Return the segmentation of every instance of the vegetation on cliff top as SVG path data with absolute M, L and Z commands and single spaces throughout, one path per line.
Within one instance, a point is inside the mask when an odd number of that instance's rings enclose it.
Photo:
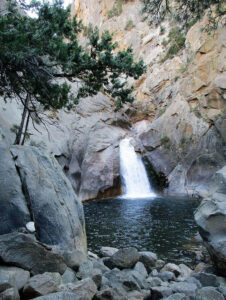
M 5 99 L 14 98 L 20 101 L 24 107 L 21 123 L 17 133 L 16 144 L 24 143 L 29 120 L 37 118 L 42 122 L 39 112 L 43 109 L 59 109 L 63 107 L 71 108 L 77 102 L 79 98 L 97 94 L 100 90 L 105 91 L 114 98 L 119 107 L 125 102 L 134 101 L 131 95 L 132 89 L 127 84 L 127 78 L 132 77 L 136 79 L 144 73 L 145 67 L 142 60 L 135 63 L 133 59 L 133 53 L 131 48 L 116 52 L 117 43 L 112 42 L 112 35 L 108 32 L 104 32 L 101 37 L 97 28 L 89 32 L 89 46 L 85 49 L 80 46 L 78 40 L 78 35 L 83 29 L 82 23 L 75 18 L 70 19 L 70 8 L 64 9 L 61 1 L 56 1 L 52 6 L 48 3 L 34 2 L 30 5 L 26 5 L 24 0 L 10 2 L 9 8 L 0 14 L 0 95 Z M 80 87 L 76 96 L 72 93 L 69 84 L 60 78 L 67 78 L 69 82 L 78 82 Z M 31 8 L 37 12 L 37 18 L 31 18 L 23 11 Z M 18 4 L 22 5 L 22 10 L 18 10 Z
M 225 0 L 176 0 L 174 4 L 169 0 L 142 0 L 144 5 L 143 11 L 150 15 L 151 22 L 157 24 L 161 23 L 165 18 L 169 14 L 173 14 L 178 22 L 182 23 L 185 27 L 189 26 L 197 20 L 202 17 L 206 9 L 210 9 L 209 13 L 209 17 L 210 27 L 215 28 L 218 24 L 218 17 L 226 12 L 224 6 Z M 216 10 L 214 13 L 212 10 L 212 5 L 216 5 Z

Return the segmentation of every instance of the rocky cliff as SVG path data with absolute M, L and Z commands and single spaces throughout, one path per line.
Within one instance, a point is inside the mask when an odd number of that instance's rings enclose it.
M 133 124 L 134 129 L 146 152 L 146 156 L 156 170 L 163 172 L 168 177 L 169 183 L 168 193 L 179 194 L 196 194 L 203 195 L 206 191 L 206 187 L 214 173 L 225 165 L 226 121 L 225 108 L 226 103 L 225 94 L 226 84 L 225 45 L 226 30 L 223 25 L 225 20 L 222 19 L 217 30 L 209 34 L 201 29 L 207 27 L 208 20 L 206 16 L 189 29 L 185 37 L 185 47 L 172 57 L 167 57 L 169 46 L 166 42 L 170 33 L 177 25 L 174 20 L 168 19 L 161 26 L 151 26 L 141 13 L 142 7 L 142 2 L 138 0 L 125 2 L 103 0 L 97 1 L 93 6 L 91 0 L 82 1 L 74 0 L 72 8 L 72 14 L 77 14 L 86 26 L 90 24 L 99 27 L 101 32 L 107 29 L 114 34 L 115 40 L 119 41 L 119 50 L 131 45 L 135 53 L 135 58 L 142 57 L 148 67 L 147 72 L 139 81 L 135 82 L 135 95 L 136 100 L 133 105 L 125 110 Z M 122 4 L 117 12 L 115 8 L 120 3 Z M 81 41 L 85 42 L 85 37 L 81 37 Z
M 174 21 L 169 19 L 163 22 L 162 26 L 156 27 L 150 25 L 141 12 L 142 2 L 137 0 L 125 2 L 115 14 L 115 1 L 106 0 L 90 1 L 74 0 L 72 7 L 72 15 L 76 13 L 86 26 L 97 25 L 101 32 L 108 30 L 114 34 L 114 39 L 120 43 L 118 49 L 122 49 L 131 45 L 134 50 L 135 59 L 142 57 L 147 65 L 147 72 L 138 81 L 130 82 L 135 84 L 134 96 L 136 100 L 132 105 L 127 105 L 119 112 L 115 112 L 115 108 L 112 100 L 100 93 L 96 96 L 81 100 L 78 106 L 73 111 L 48 111 L 43 116 L 48 131 L 43 124 L 34 123 L 36 131 L 31 124 L 29 131 L 30 135 L 25 143 L 43 149 L 57 158 L 67 176 L 70 180 L 80 200 L 117 195 L 121 194 L 121 188 L 119 172 L 119 141 L 127 135 L 133 136 L 136 140 L 145 157 L 154 168 L 157 173 L 162 172 L 168 178 L 169 186 L 165 192 L 176 194 L 204 195 L 213 174 L 225 165 L 226 141 L 225 88 L 225 54 L 225 28 L 220 21 L 218 30 L 214 31 L 209 35 L 201 29 L 207 25 L 206 17 L 191 27 L 186 36 L 185 47 L 172 57 L 166 57 L 170 46 L 166 42 L 169 38 L 169 34 L 177 25 Z M 20 123 L 21 107 L 13 102 L 3 104 L 0 110 L 0 124 L 9 130 L 8 142 L 12 143 L 15 135 L 16 127 Z M 87 37 L 80 35 L 81 44 L 85 45 Z

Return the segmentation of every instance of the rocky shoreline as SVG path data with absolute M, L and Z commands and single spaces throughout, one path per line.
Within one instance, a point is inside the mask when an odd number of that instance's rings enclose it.
M 46 256 L 41 257 L 37 255 L 33 260 L 28 260 L 26 266 L 22 264 L 23 256 L 17 256 L 6 265 L 4 260 L 2 247 L 0 250 L 1 263 L 0 270 L 0 300 L 7 300 L 30 299 L 54 300 L 58 299 L 71 300 L 103 300 L 107 299 L 118 300 L 156 300 L 160 299 L 177 300 L 187 300 L 191 299 L 202 300 L 224 300 L 226 296 L 226 278 L 218 276 L 214 273 L 214 268 L 203 263 L 198 264 L 193 270 L 184 264 L 178 265 L 159 260 L 156 254 L 148 251 L 142 252 L 138 252 L 136 248 L 129 248 L 119 249 L 107 247 L 100 248 L 100 257 L 93 253 L 89 252 L 87 256 L 80 251 L 76 250 L 63 257 L 55 253 L 53 248 L 51 254 L 52 267 L 45 263 Z M 8 234 L 0 237 L 7 239 Z M 40 268 L 34 268 L 35 263 Z M 25 233 L 21 237 L 25 238 Z M 27 238 L 31 238 L 28 233 Z

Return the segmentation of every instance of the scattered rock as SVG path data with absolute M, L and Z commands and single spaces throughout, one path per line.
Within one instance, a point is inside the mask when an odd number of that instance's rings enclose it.
M 159 271 L 164 267 L 165 263 L 165 261 L 161 260 L 157 260 L 156 265 L 156 269 Z
M 58 272 L 63 275 L 67 267 L 63 260 L 61 256 L 52 252 L 43 244 L 37 241 L 34 237 L 27 234 L 18 233 L 14 233 L 6 234 L 0 236 L 0 258 L 4 263 L 13 265 L 13 264 L 26 270 L 29 270 L 33 275 L 40 274 L 46 272 Z
M 137 262 L 134 268 L 134 270 L 135 270 L 141 274 L 146 278 L 148 275 L 147 271 L 143 263 L 139 262 Z
M 146 280 L 148 284 L 148 285 L 150 288 L 154 287 L 161 286 L 163 282 L 162 281 L 160 278 L 156 277 L 154 278 L 150 277 Z
M 76 295 L 75 300 L 92 300 L 97 291 L 97 288 L 95 284 L 92 279 L 88 278 L 86 278 L 74 284 L 69 283 L 69 284 L 59 286 L 58 289 L 58 291 L 73 293 Z
M 185 294 L 181 293 L 176 293 L 164 299 L 167 300 L 187 300 L 187 298 Z
M 61 284 L 61 277 L 59 273 L 51 273 L 45 272 L 47 273 L 37 275 L 31 278 L 25 286 L 23 290 L 23 292 L 24 296 L 28 299 L 34 298 L 34 297 L 46 295 L 57 291 L 58 286 Z
M 172 281 L 176 279 L 175 275 L 174 273 L 169 271 L 164 271 L 166 272 L 160 272 L 157 276 L 163 281 Z
M 129 292 L 128 295 L 128 299 L 131 300 L 143 300 L 143 298 L 144 298 L 142 293 L 138 291 L 131 291 L 133 292 Z
M 181 264 L 179 265 L 180 271 L 180 276 L 177 278 L 180 280 L 184 280 L 189 277 L 191 276 L 192 270 L 190 268 L 183 264 Z
M 179 267 L 176 265 L 172 263 L 168 263 L 161 269 L 161 273 L 167 271 L 174 273 L 177 278 L 179 275 L 181 275 L 181 271 L 180 267 Z
M 94 300 L 126 300 L 128 299 L 125 292 L 122 292 L 122 290 L 115 287 L 116 288 L 107 288 L 96 293 Z
M 87 261 L 87 256 L 82 252 L 78 250 L 75 250 L 71 251 L 66 251 L 62 253 L 62 255 L 68 267 L 72 268 L 73 270 L 78 271 L 79 267 L 85 262 Z
M 30 273 L 20 268 L 14 267 L 0 266 L 0 292 L 10 287 L 14 287 L 19 290 L 24 287 L 24 286 L 28 281 L 30 277 Z
M 74 293 L 66 292 L 56 292 L 58 293 L 53 293 L 45 296 L 41 296 L 34 299 L 41 300 L 83 300 L 82 298 L 78 298 Z M 85 297 L 84 300 L 86 299 Z
M 18 290 L 14 287 L 15 288 L 10 288 L 6 290 L 0 294 L 0 299 L 3 300 L 19 300 L 20 298 L 20 296 Z
M 100 255 L 103 257 L 110 257 L 114 255 L 118 250 L 117 248 L 109 247 L 102 247 L 100 250 Z
M 179 283 L 174 283 L 170 285 L 170 288 L 176 293 L 184 293 L 185 295 L 189 297 L 193 297 L 194 298 L 196 294 L 197 288 L 197 286 L 195 284 L 183 282 L 177 282 Z
M 88 251 L 88 257 L 91 258 L 98 259 L 98 255 L 97 255 L 94 253 L 90 251 Z
M 75 273 L 72 269 L 68 267 L 64 273 L 61 278 L 62 278 L 62 283 L 65 284 L 70 283 L 74 283 L 78 281 L 78 280 Z
M 224 300 L 224 296 L 214 288 L 212 287 L 205 287 L 203 288 L 199 290 L 198 290 L 196 298 L 198 300 Z
M 152 288 L 151 289 L 151 296 L 152 298 L 150 299 L 159 299 L 164 298 L 170 296 L 173 292 L 171 288 L 165 287 L 154 287 Z
M 202 273 L 197 273 L 193 274 L 194 277 L 198 280 L 199 280 L 203 287 L 205 287 L 210 286 L 215 287 L 219 286 L 219 284 L 217 280 L 217 277 L 215 275 L 201 272 Z
M 132 268 L 138 262 L 139 258 L 139 253 L 136 248 L 132 248 L 132 247 L 130 248 L 126 248 L 118 250 L 110 259 L 113 265 L 121 269 L 128 268 Z
M 144 252 L 140 252 L 140 256 L 139 261 L 143 263 L 146 268 L 148 272 L 148 273 L 152 271 L 151 270 L 156 266 L 157 259 L 157 255 L 155 253 L 146 251 Z
M 35 223 L 33 222 L 28 222 L 26 225 L 27 230 L 32 233 L 34 233 L 36 231 L 35 227 Z
M 81 279 L 88 278 L 86 277 L 91 277 L 93 273 L 93 269 L 94 269 L 92 261 L 89 260 L 84 262 L 80 265 L 79 270 L 78 274 L 77 272 L 77 277 Z
M 185 282 L 194 284 L 198 287 L 196 288 L 202 288 L 202 285 L 199 280 L 193 277 L 188 277 L 185 281 Z

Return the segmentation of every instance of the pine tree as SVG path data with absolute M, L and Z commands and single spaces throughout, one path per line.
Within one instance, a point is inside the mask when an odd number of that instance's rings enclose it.
M 5 100 L 12 98 L 19 99 L 23 105 L 24 109 L 20 126 L 15 143 L 18 144 L 23 143 L 30 118 L 38 117 L 42 122 L 39 112 L 39 105 L 44 109 L 59 109 L 66 106 L 69 110 L 77 102 L 79 98 L 97 94 L 100 90 L 105 91 L 113 97 L 119 107 L 125 102 L 133 101 L 131 94 L 133 89 L 127 85 L 128 77 L 138 78 L 146 71 L 143 61 L 134 62 L 132 48 L 116 52 L 117 44 L 113 42 L 113 37 L 109 32 L 105 32 L 100 36 L 98 29 L 91 30 L 89 34 L 89 44 L 87 48 L 80 47 L 78 40 L 78 35 L 83 29 L 82 23 L 75 18 L 70 18 L 70 8 L 64 9 L 61 1 L 57 0 L 54 4 L 35 2 L 27 6 L 23 0 L 15 2 L 10 1 L 8 12 L 0 15 L 0 94 Z M 79 80 L 81 85 L 77 95 L 72 94 L 69 84 L 59 78 L 65 78 L 72 82 Z M 31 18 L 25 12 L 32 8 L 37 12 L 37 18 Z M 22 6 L 22 10 L 17 8 Z

